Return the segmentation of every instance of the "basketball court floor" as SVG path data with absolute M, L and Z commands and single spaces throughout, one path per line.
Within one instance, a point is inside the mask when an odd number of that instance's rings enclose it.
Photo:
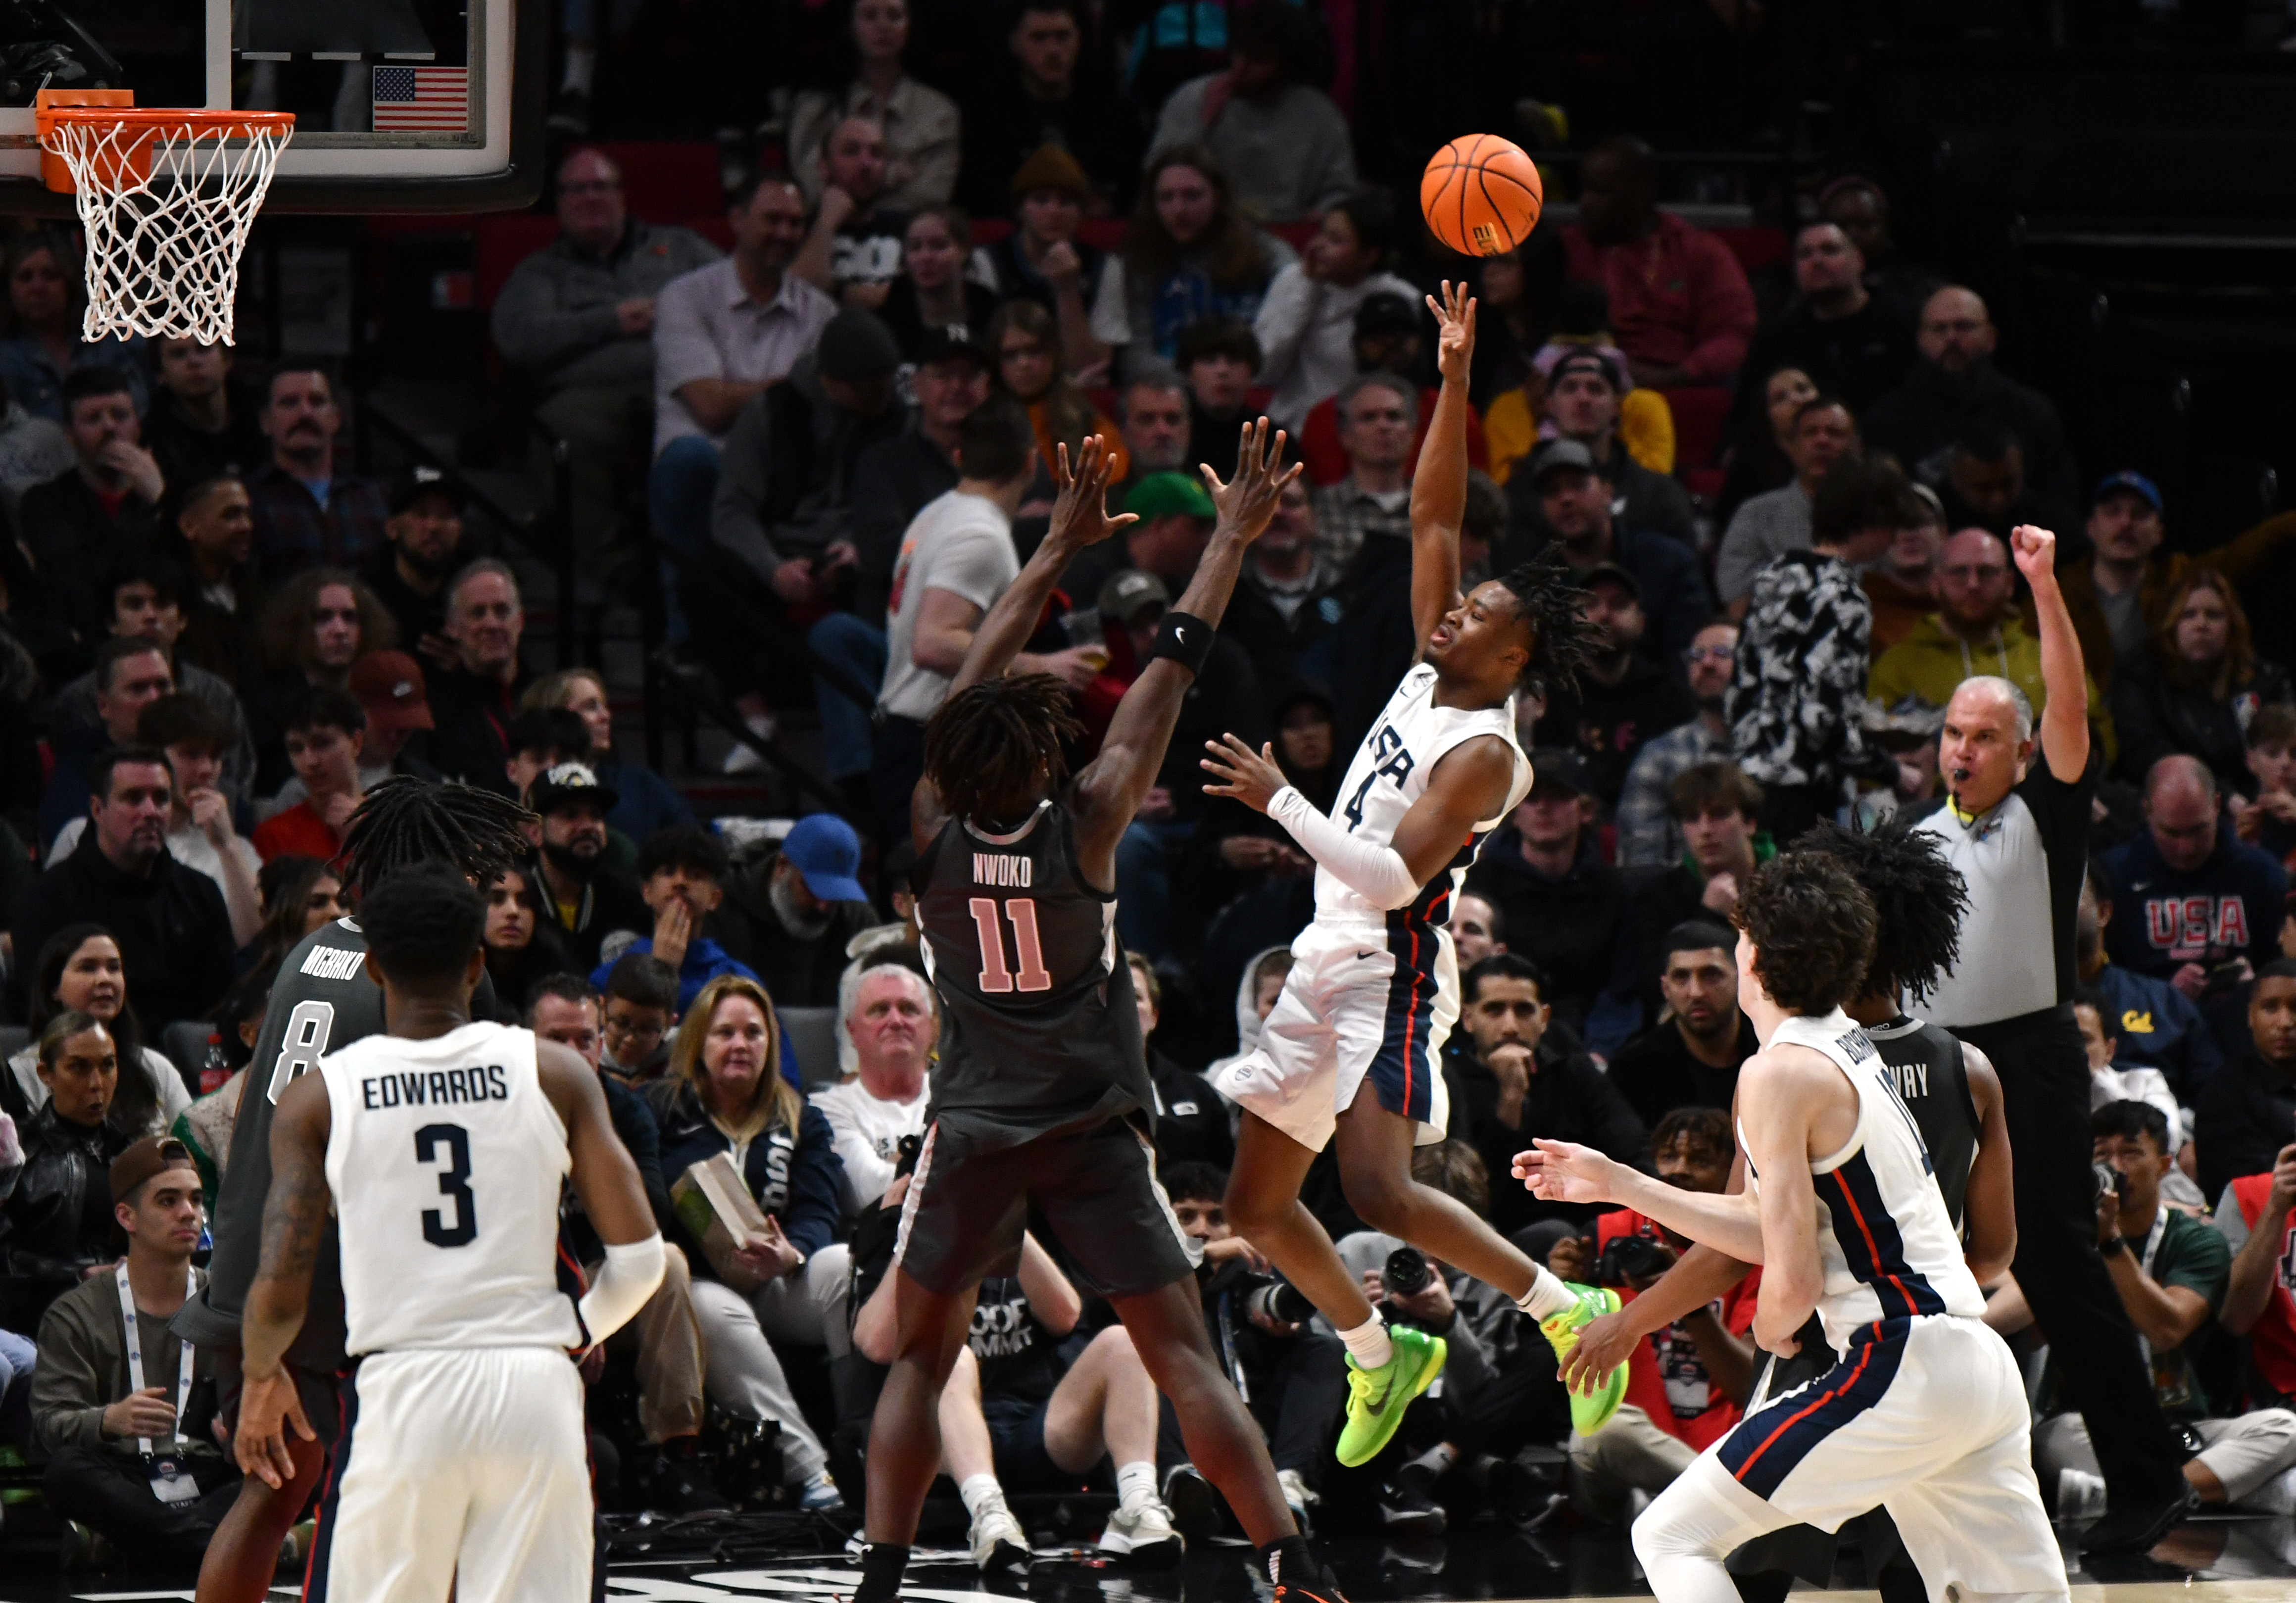
M 1394 1542 L 1326 1541 L 1325 1545 L 1352 1603 L 1486 1603 L 1511 1599 L 1647 1598 L 1650 1594 L 1622 1533 L 1590 1532 L 1521 1538 L 1485 1524 L 1441 1539 Z M 835 1603 L 849 1596 L 858 1574 L 834 1550 L 803 1551 L 799 1542 L 765 1542 L 758 1525 L 718 1520 L 701 1526 L 667 1525 L 639 1537 L 651 1550 L 625 1539 L 604 1590 L 608 1599 L 686 1603 Z M 2290 1603 L 2296 1599 L 2296 1520 L 2211 1519 L 2183 1525 L 2149 1556 L 2092 1563 L 2070 1574 L 2075 1603 Z M 1085 1549 L 1043 1550 L 1025 1594 L 1036 1603 L 1250 1603 L 1256 1593 L 1241 1544 L 1199 1549 L 1180 1571 L 1148 1574 L 1102 1563 Z M 0 1548 L 0 1603 L 122 1603 L 193 1599 L 188 1579 L 128 1569 L 54 1571 L 38 1547 Z M 961 1553 L 921 1554 L 951 1562 L 913 1564 L 905 1596 L 940 1603 L 986 1603 L 983 1588 Z M 1877 1603 L 1878 1594 L 1845 1574 L 1829 1594 L 1853 1603 Z M 299 1588 L 283 1585 L 274 1592 L 275 1603 L 297 1597 Z

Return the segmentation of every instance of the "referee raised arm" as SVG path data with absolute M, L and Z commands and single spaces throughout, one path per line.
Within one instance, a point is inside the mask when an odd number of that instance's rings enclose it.
M 1948 797 L 1919 826 L 1938 834 L 1970 892 L 1959 961 L 1924 1010 L 1929 1018 L 1988 1053 L 2000 1075 L 2013 1156 L 2018 1243 L 2013 1272 L 2044 1329 L 2070 1395 L 2087 1420 L 2109 1489 L 2108 1512 L 2082 1539 L 2087 1552 L 2144 1550 L 2190 1506 L 2177 1452 L 2157 1403 L 2148 1367 L 2097 1250 L 2091 1187 L 2088 1067 L 2070 1004 L 2076 984 L 2076 907 L 2087 865 L 2093 796 L 2082 654 L 2054 573 L 2055 536 L 2023 525 L 2012 534 L 2013 559 L 2035 596 L 2046 702 L 2035 741 L 2035 713 L 2022 691 L 2003 677 L 1972 677 L 1959 686 L 1948 706 L 1939 754 Z

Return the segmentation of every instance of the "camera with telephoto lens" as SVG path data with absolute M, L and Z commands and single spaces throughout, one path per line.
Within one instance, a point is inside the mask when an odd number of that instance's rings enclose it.
M 1595 1264 L 1595 1279 L 1596 1285 L 1612 1287 L 1631 1285 L 1635 1280 L 1655 1278 L 1671 1268 L 1676 1259 L 1662 1243 L 1644 1236 L 1618 1236 L 1605 1245 Z
M 2102 1160 L 2092 1160 L 2093 1204 L 2109 1196 L 2118 1198 L 2121 1190 L 2122 1175 L 2114 1165 Z
M 1383 1292 L 1390 1297 L 1404 1297 L 1414 1295 L 1426 1288 L 1433 1280 L 1433 1270 L 1427 1257 L 1416 1248 L 1406 1245 L 1394 1250 L 1387 1259 L 1382 1272 Z
M 1257 1313 L 1278 1324 L 1301 1324 L 1315 1316 L 1316 1307 L 1307 1297 L 1289 1283 L 1272 1277 L 1254 1277 L 1250 1288 L 1243 1296 L 1242 1305 L 1246 1318 Z

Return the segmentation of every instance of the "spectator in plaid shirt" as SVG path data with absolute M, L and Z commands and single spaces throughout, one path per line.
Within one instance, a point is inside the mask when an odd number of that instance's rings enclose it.
M 1370 534 L 1409 540 L 1410 452 L 1418 421 L 1420 397 L 1409 381 L 1382 372 L 1358 374 L 1340 390 L 1337 401 L 1343 445 L 1349 462 L 1349 476 L 1314 491 L 1317 552 L 1334 568 L 1346 568 Z
M 357 567 L 384 544 L 384 527 L 390 514 L 381 486 L 338 469 L 334 444 L 343 421 L 327 375 L 313 366 L 290 364 L 275 372 L 259 421 L 271 444 L 272 458 L 247 479 L 255 518 L 257 554 L 266 577 L 275 580 L 314 565 Z
M 1732 750 L 1731 729 L 1724 716 L 1724 699 L 1733 676 L 1740 628 L 1727 618 L 1717 618 L 1698 630 L 1684 654 L 1688 687 L 1700 709 L 1698 716 L 1647 741 L 1634 757 L 1616 807 L 1616 860 L 1620 867 L 1667 867 L 1681 862 L 1687 846 L 1669 801 L 1670 786 L 1679 774 L 1698 765 L 1728 757 Z
M 1859 583 L 1857 566 L 1879 559 L 1902 526 L 1921 512 L 1902 474 L 1885 465 L 1852 458 L 1839 462 L 1820 482 L 1813 500 L 1813 547 L 1775 557 L 1757 575 L 1724 708 L 1738 765 L 1767 791 L 1761 822 L 1783 850 L 1818 819 L 1833 816 L 1857 778 L 1902 781 L 1893 758 L 1865 740 L 1861 724 L 1869 661 L 1872 607 Z

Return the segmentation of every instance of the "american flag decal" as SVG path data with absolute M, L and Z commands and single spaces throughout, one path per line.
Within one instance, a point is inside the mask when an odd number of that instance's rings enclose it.
M 468 68 L 460 67 L 377 66 L 372 69 L 373 132 L 439 133 L 464 134 L 470 124 Z

